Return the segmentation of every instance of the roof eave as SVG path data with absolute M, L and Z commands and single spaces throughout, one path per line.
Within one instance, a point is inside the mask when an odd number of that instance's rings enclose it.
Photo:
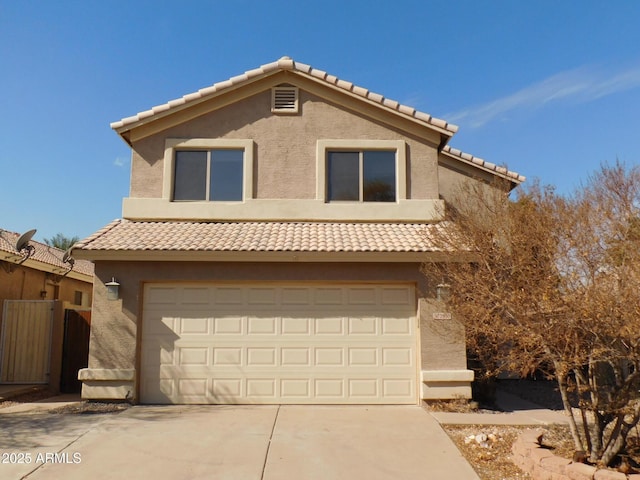
M 245 87 L 282 72 L 299 76 L 323 86 L 331 88 L 339 92 L 388 112 L 410 120 L 439 134 L 441 138 L 440 148 L 446 145 L 448 141 L 458 130 L 457 126 L 375 93 L 305 64 L 298 63 L 286 58 L 277 61 L 239 75 L 158 106 L 119 121 L 111 123 L 111 128 L 115 130 L 128 145 L 132 144 L 130 135 L 131 131 L 211 100 L 219 96 Z
M 482 171 L 506 180 L 510 182 L 510 190 L 512 190 L 521 184 L 526 181 L 526 177 L 516 172 L 509 170 L 505 167 L 493 164 L 482 159 L 453 148 L 446 146 L 441 151 L 442 154 L 456 161 L 461 161 L 470 166 Z
M 96 261 L 154 261 L 177 262 L 203 261 L 220 262 L 332 262 L 401 263 L 416 263 L 438 261 L 451 255 L 440 252 L 411 251 L 405 252 L 349 252 L 345 251 L 335 252 L 300 251 L 177 251 L 158 250 L 154 251 L 128 250 L 90 250 L 74 249 L 74 256 L 78 258 Z

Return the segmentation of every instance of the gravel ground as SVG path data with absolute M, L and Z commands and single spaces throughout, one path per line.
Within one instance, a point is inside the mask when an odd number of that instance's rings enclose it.
M 33 402 L 51 397 L 55 395 L 53 392 L 45 388 L 34 387 L 31 391 L 26 392 L 17 396 L 14 396 L 9 399 L 0 402 L 0 409 L 7 407 L 12 406 L 23 403 L 28 403 Z
M 48 410 L 48 413 L 55 414 L 80 414 L 103 413 L 116 413 L 125 410 L 131 405 L 127 403 L 115 403 L 87 401 L 80 401 L 74 403 L 55 408 Z M 47 399 L 55 395 L 52 391 L 40 388 L 34 388 L 33 390 L 11 398 L 11 399 L 0 402 L 0 409 L 24 403 L 29 403 Z
M 518 435 L 532 427 L 524 426 L 486 425 L 442 425 L 444 429 L 482 480 L 524 480 L 532 478 L 521 470 L 511 461 L 511 448 Z M 562 409 L 561 400 L 553 382 L 545 381 L 515 380 L 499 380 L 496 388 L 518 396 L 524 399 L 550 409 Z M 556 425 L 545 428 L 547 432 L 544 437 L 544 444 L 554 448 L 556 455 L 572 457 L 573 448 L 568 427 Z M 429 409 L 463 412 L 502 413 L 493 405 L 478 405 L 474 402 L 461 401 L 439 402 L 429 405 Z
M 482 480 L 518 480 L 531 479 L 530 475 L 521 471 L 511 460 L 511 448 L 517 437 L 523 432 L 531 428 L 522 426 L 502 426 L 444 425 L 444 429 Z M 573 452 L 572 444 L 565 441 L 570 437 L 568 427 L 556 425 L 543 428 L 546 432 L 543 438 L 543 444 L 553 447 L 555 455 L 570 458 Z
M 511 447 L 516 438 L 524 431 L 532 427 L 518 426 L 469 426 L 443 425 L 444 429 L 478 474 L 482 480 L 522 480 L 531 478 L 511 462 Z M 549 409 L 562 410 L 562 403 L 555 382 L 540 380 L 502 380 L 498 382 L 497 388 Z M 542 444 L 552 449 L 555 455 L 566 458 L 572 458 L 575 450 L 568 425 L 552 425 L 542 428 L 546 431 Z M 640 465 L 640 441 L 630 437 L 629 460 Z M 439 409 L 448 408 L 455 411 L 470 411 L 470 404 L 454 400 L 447 405 L 438 405 L 433 408 Z M 499 414 L 496 410 L 482 409 L 478 411 L 493 411 Z

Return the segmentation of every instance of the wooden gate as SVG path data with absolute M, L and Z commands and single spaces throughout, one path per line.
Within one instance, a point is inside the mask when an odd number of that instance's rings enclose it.
M 2 328 L 0 339 L 0 383 L 35 384 L 47 384 L 49 380 L 50 366 L 51 340 L 53 321 L 54 301 L 22 300 L 4 300 Z

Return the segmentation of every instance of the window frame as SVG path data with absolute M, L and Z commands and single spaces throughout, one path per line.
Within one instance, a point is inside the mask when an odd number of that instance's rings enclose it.
M 163 189 L 163 198 L 171 202 L 182 203 L 191 203 L 195 202 L 206 203 L 234 203 L 243 202 L 253 197 L 253 164 L 254 142 L 249 139 L 208 139 L 204 138 L 182 139 L 173 138 L 165 141 Z M 200 200 L 174 200 L 175 172 L 175 152 L 182 150 L 200 150 L 204 151 L 225 150 L 243 150 L 242 189 L 242 200 L 209 200 L 209 181 L 207 177 L 207 198 Z M 208 158 L 207 163 L 207 171 L 209 176 L 210 162 Z
M 402 200 L 406 200 L 406 143 L 402 140 L 355 140 L 333 139 L 323 139 L 317 141 L 316 163 L 316 198 L 326 203 L 337 204 L 373 204 L 377 205 L 398 203 Z M 395 151 L 395 186 L 396 198 L 394 202 L 364 201 L 362 191 L 363 173 L 362 159 L 364 151 L 375 151 Z M 360 152 L 359 169 L 359 200 L 329 200 L 328 158 L 329 152 Z

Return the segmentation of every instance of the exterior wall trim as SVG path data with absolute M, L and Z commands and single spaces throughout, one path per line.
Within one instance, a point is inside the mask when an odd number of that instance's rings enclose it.
M 250 199 L 245 196 L 244 202 L 211 202 L 205 201 L 183 202 L 172 202 L 167 198 L 124 198 L 123 203 L 123 217 L 130 220 L 176 220 L 189 221 L 193 220 L 240 221 L 347 221 L 352 222 L 356 217 L 359 221 L 419 223 L 443 221 L 444 202 L 438 199 L 416 200 L 401 200 L 396 203 L 366 202 L 327 203 L 318 199 Z
M 424 400 L 438 400 L 443 399 L 472 398 L 471 383 L 474 378 L 474 371 L 463 369 L 465 370 L 422 370 L 421 375 L 421 398 Z
M 135 378 L 135 369 L 105 369 L 85 368 L 78 371 L 78 380 L 85 381 L 133 381 Z

